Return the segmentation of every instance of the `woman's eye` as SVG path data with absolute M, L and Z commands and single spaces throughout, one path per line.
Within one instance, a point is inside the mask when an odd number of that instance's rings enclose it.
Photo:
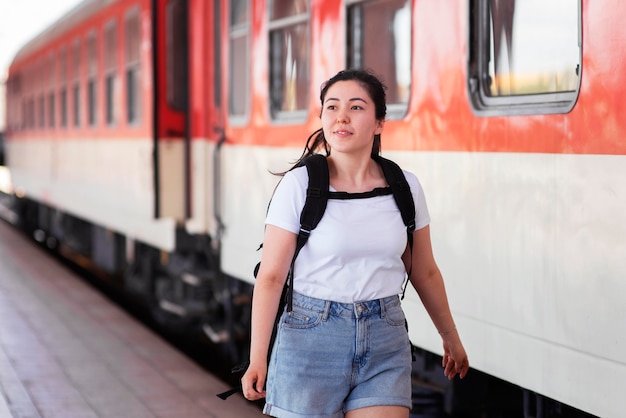
M 362 107 L 358 105 L 355 105 L 350 108 L 353 110 L 361 110 L 362 108 Z

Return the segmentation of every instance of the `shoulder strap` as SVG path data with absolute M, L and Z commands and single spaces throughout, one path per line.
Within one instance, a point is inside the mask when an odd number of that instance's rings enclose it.
M 318 154 L 306 158 L 303 163 L 307 169 L 309 179 L 305 203 L 300 217 L 301 229 L 309 233 L 318 225 L 325 211 L 327 205 L 329 188 L 329 179 L 328 164 L 325 156 Z
M 327 204 L 329 191 L 329 174 L 327 161 L 325 155 L 317 154 L 306 158 L 301 164 L 306 166 L 308 174 L 308 185 L 306 195 L 305 203 L 301 213 L 300 222 L 300 228 L 297 239 L 295 251 L 291 263 L 286 283 L 286 300 L 288 313 L 292 311 L 293 287 L 293 277 L 295 261 L 300 251 L 307 242 L 312 230 L 316 228 L 325 212 Z
M 401 213 L 401 216 L 407 229 L 407 239 L 411 255 L 413 251 L 413 233 L 415 230 L 415 218 L 416 214 L 414 200 L 408 183 L 401 168 L 394 162 L 378 155 L 373 157 L 380 165 L 386 180 L 392 190 L 393 197 Z M 404 285 L 402 299 L 404 296 L 412 268 L 412 263 L 408 270 L 407 280 Z
M 380 165 L 386 180 L 391 188 L 394 199 L 401 213 L 402 218 L 408 232 L 413 232 L 415 229 L 415 207 L 412 194 L 408 183 L 401 168 L 395 162 L 380 156 L 376 156 L 375 159 Z

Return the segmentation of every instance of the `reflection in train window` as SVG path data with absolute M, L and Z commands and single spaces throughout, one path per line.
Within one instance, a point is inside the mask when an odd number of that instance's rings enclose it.
M 249 101 L 249 80 L 248 76 L 250 71 L 249 60 L 250 14 L 250 0 L 234 0 L 230 2 L 230 20 L 229 27 L 230 41 L 229 82 L 230 86 L 229 107 L 229 114 L 233 117 L 241 117 L 246 115 Z
M 490 113 L 564 113 L 572 109 L 576 97 L 581 73 L 580 26 L 580 3 L 575 0 L 553 0 L 549 2 L 538 0 L 497 0 L 481 1 L 477 0 L 472 3 L 472 18 L 469 89 L 475 111 Z
M 347 68 L 365 68 L 370 69 L 381 77 L 388 89 L 387 93 L 390 112 L 391 116 L 402 116 L 405 112 L 410 98 L 411 75 L 411 0 L 370 0 L 368 1 L 350 1 L 347 13 Z
M 309 0 L 270 0 L 269 27 L 270 71 L 269 82 L 272 117 L 299 116 L 307 109 L 308 99 L 310 55 L 309 51 L 310 39 L 309 16 Z

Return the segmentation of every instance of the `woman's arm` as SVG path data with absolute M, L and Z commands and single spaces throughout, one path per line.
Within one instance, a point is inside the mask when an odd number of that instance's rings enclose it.
M 442 275 L 433 256 L 429 225 L 413 232 L 414 241 L 412 258 L 411 262 L 412 266 L 410 281 L 420 297 L 425 308 L 438 331 L 442 337 L 444 350 L 443 363 L 444 373 L 450 380 L 458 373 L 462 379 L 466 375 L 469 369 L 469 361 L 457 331 L 449 306 Z
M 267 362 L 269 345 L 281 295 L 286 278 L 295 249 L 296 241 L 296 234 L 272 225 L 267 225 L 264 236 L 262 257 L 254 288 L 252 307 L 252 319 L 250 357 L 250 364 L 242 379 L 242 387 L 244 396 L 250 400 L 257 400 L 265 397 L 264 387 L 267 374 Z

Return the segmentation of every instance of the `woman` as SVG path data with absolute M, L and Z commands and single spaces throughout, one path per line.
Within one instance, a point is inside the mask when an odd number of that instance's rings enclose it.
M 308 182 L 307 168 L 297 166 L 285 174 L 274 194 L 267 217 L 261 266 L 257 276 L 253 297 L 250 365 L 242 379 L 243 394 L 248 400 L 256 400 L 266 397 L 265 413 L 277 417 L 408 417 L 411 406 L 411 350 L 399 297 L 406 272 L 410 271 L 410 280 L 442 337 L 444 350 L 443 365 L 445 375 L 451 379 L 457 375 L 463 378 L 469 370 L 468 359 L 459 337 L 449 308 L 442 277 L 432 254 L 429 229 L 429 217 L 421 186 L 413 174 L 404 172 L 412 192 L 416 209 L 416 227 L 412 252 L 407 244 L 406 230 L 392 195 L 342 200 L 330 200 L 321 221 L 296 259 L 294 280 L 293 311 L 283 313 L 268 369 L 268 349 L 281 294 L 295 249 L 300 217 Z M 324 147 L 327 154 L 331 190 L 353 193 L 366 192 L 387 186 L 382 170 L 372 157 L 380 152 L 380 136 L 384 127 L 386 111 L 384 86 L 376 77 L 362 70 L 341 71 L 323 85 L 320 96 L 322 129 L 309 138 L 302 159 Z

